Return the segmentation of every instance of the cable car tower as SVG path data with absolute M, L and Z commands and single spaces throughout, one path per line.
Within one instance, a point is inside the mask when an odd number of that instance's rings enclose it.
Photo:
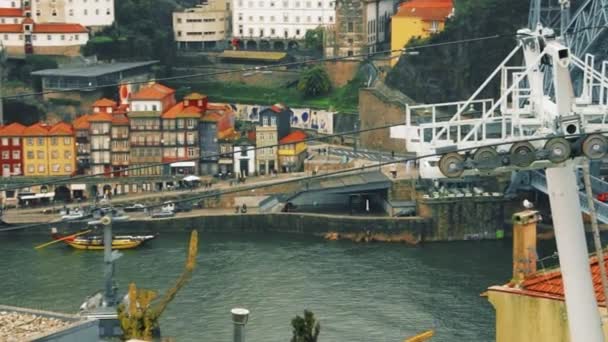
M 549 29 L 538 25 L 535 30 L 523 29 L 518 31 L 518 44 L 481 86 L 467 101 L 410 106 L 406 110 L 406 142 L 409 150 L 416 151 L 419 156 L 437 154 L 442 156 L 421 158 L 419 171 L 422 178 L 457 178 L 467 175 L 484 175 L 523 170 L 546 169 L 547 184 L 563 278 L 571 341 L 603 341 L 601 323 L 591 277 L 575 172 L 575 165 L 583 158 L 594 160 L 603 158 L 608 152 L 608 140 L 603 131 L 608 130 L 608 62 L 602 62 L 600 70 L 596 70 L 593 55 L 586 55 L 581 60 Z M 496 99 L 477 97 L 500 74 L 500 97 Z M 574 90 L 571 69 L 582 74 L 582 85 L 578 91 Z M 508 64 L 518 52 L 523 54 L 524 66 L 512 66 Z M 415 116 L 426 117 L 426 123 L 411 125 Z M 546 69 L 552 74 L 545 77 Z

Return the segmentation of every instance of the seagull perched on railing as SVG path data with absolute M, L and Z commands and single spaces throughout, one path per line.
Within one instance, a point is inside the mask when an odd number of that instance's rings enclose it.
M 524 199 L 523 204 L 524 208 L 528 209 L 532 209 L 534 207 L 533 203 L 528 200 L 529 199 Z

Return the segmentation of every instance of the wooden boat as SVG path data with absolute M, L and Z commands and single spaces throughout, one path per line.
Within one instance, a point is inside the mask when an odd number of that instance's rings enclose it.
M 61 236 L 54 227 L 52 230 L 52 238 L 55 240 L 60 240 L 73 248 L 83 250 L 104 250 L 103 236 L 88 235 L 74 236 Z M 114 235 L 112 241 L 112 249 L 115 250 L 136 248 L 144 243 L 157 237 L 157 235 Z

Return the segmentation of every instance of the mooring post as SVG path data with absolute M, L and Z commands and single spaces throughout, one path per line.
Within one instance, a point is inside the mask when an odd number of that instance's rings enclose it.
M 249 315 L 249 310 L 242 308 L 235 308 L 231 310 L 232 315 L 232 319 L 234 327 L 234 337 L 233 342 L 245 342 L 245 326 L 247 323 Z
M 102 223 L 104 226 L 104 302 L 106 307 L 114 306 L 115 302 L 113 287 L 113 269 L 112 246 L 112 225 L 111 218 L 105 215 L 102 219 Z

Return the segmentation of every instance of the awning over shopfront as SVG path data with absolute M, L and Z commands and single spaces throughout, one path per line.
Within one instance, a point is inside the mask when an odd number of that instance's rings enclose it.
M 195 167 L 195 162 L 193 161 L 187 161 L 183 162 L 178 162 L 172 163 L 171 162 L 170 167 L 174 168 L 175 167 Z
M 56 195 L 55 194 L 54 192 L 51 192 L 47 193 L 43 193 L 31 195 L 28 195 L 20 197 L 23 200 L 39 199 L 46 198 L 52 198 Z

